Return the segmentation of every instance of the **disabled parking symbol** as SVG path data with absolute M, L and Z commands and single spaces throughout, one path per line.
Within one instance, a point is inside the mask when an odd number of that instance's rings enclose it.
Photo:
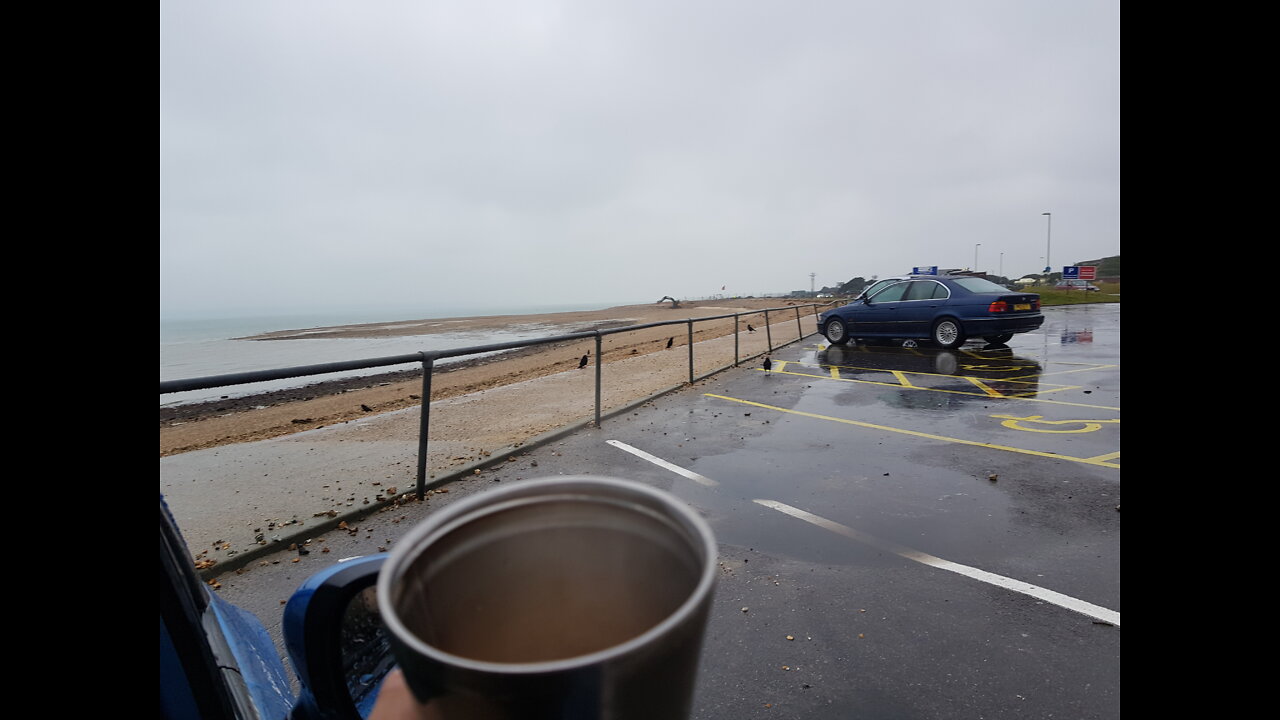
M 1093 432 L 1102 428 L 1104 424 L 1120 424 L 1120 419 L 1062 420 L 1045 420 L 1043 415 L 1034 415 L 1023 417 L 1009 415 L 991 415 L 995 418 L 1003 419 L 1002 425 L 1011 429 L 1033 432 L 1065 434 L 1073 434 Z

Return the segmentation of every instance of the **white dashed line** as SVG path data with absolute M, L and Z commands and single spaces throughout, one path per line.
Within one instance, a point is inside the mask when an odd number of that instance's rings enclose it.
M 755 499 L 756 503 L 810 523 L 843 536 L 929 566 L 949 571 L 1006 589 L 1033 597 L 1120 627 L 1120 613 L 1054 591 L 975 568 L 959 564 L 883 540 L 830 520 L 773 500 Z
M 843 536 L 913 561 L 958 574 L 1008 590 L 1016 592 L 1068 609 L 1116 626 L 1120 627 L 1120 613 L 1041 587 L 933 556 L 862 532 L 836 522 L 777 501 L 755 498 L 755 503 L 778 511 Z M 670 471 L 708 487 L 716 487 L 718 482 L 617 440 L 607 440 L 609 444 Z
M 718 482 L 669 462 L 639 449 L 617 440 L 608 440 L 607 443 L 693 481 L 708 487 L 718 486 Z

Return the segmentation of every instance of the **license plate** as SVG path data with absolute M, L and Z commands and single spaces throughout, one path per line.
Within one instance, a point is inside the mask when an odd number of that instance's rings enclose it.
M 1016 311 L 1031 310 L 1031 303 L 1018 303 L 1014 305 L 1015 312 Z

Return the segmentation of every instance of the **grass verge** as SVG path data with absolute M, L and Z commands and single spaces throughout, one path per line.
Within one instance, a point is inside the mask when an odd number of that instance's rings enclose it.
M 1029 286 L 1026 291 L 1040 294 L 1042 307 L 1078 304 L 1105 303 L 1120 303 L 1120 283 L 1098 283 L 1099 291 L 1095 292 L 1079 290 L 1056 290 L 1050 287 L 1043 287 Z

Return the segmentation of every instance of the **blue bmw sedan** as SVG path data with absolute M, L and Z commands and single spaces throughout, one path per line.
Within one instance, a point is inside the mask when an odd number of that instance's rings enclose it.
M 914 277 L 873 289 L 875 294 L 860 298 L 847 305 L 824 312 L 818 318 L 819 330 L 831 344 L 839 345 L 862 338 L 927 338 L 943 348 L 955 348 L 970 338 L 979 337 L 989 343 L 1005 343 L 1016 333 L 1036 330 L 1044 323 L 1039 295 L 1012 291 L 982 278 L 946 275 L 933 277 Z

